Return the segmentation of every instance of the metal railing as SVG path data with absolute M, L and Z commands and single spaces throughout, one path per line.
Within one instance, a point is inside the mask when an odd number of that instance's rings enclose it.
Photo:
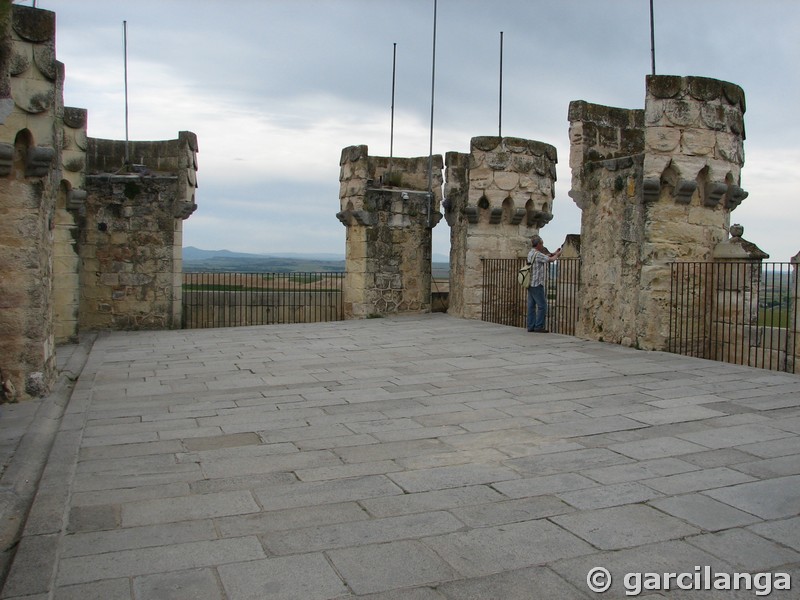
M 483 279 L 481 309 L 481 320 L 494 323 L 526 328 L 527 290 L 519 285 L 516 272 L 527 263 L 523 257 L 514 259 L 482 259 L 482 271 Z M 577 301 L 580 282 L 580 259 L 560 259 L 550 265 L 546 272 L 545 289 L 548 302 L 548 309 L 546 321 L 547 327 L 551 332 L 571 335 L 575 335 L 575 325 L 579 315 Z
M 268 273 L 244 273 L 205 272 L 183 274 L 182 299 L 182 328 L 228 327 L 288 323 L 301 323 L 344 320 L 342 293 L 344 273 L 338 272 Z
M 795 373 L 800 351 L 798 336 L 798 278 L 791 263 L 727 262 L 683 262 L 671 264 L 670 325 L 668 351 L 679 354 L 768 369 Z

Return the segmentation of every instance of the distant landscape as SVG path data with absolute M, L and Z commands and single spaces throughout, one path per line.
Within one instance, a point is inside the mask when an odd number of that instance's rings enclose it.
M 327 272 L 345 272 L 345 259 L 343 255 L 329 254 L 308 254 L 288 253 L 260 254 L 242 253 L 225 250 L 205 250 L 190 246 L 183 248 L 183 272 L 268 273 Z M 435 255 L 434 259 L 443 259 L 432 262 L 433 278 L 447 278 L 449 273 L 449 264 L 444 256 Z

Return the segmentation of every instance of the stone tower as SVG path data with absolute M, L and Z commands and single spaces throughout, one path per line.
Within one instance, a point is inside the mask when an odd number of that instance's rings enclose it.
M 670 260 L 711 260 L 715 246 L 727 238 L 731 212 L 748 195 L 739 187 L 743 156 L 745 96 L 741 88 L 731 83 L 700 77 L 648 76 L 644 110 L 630 110 L 594 105 L 578 100 L 569 106 L 572 183 L 570 195 L 582 211 L 581 238 L 582 273 L 581 318 L 576 332 L 584 337 L 652 349 L 664 349 L 669 335 Z
M 431 273 L 432 229 L 442 217 L 440 213 L 442 178 L 442 156 L 411 158 L 369 157 L 367 145 L 343 148 L 340 164 L 340 211 L 336 216 L 346 227 L 346 271 L 343 295 L 345 318 L 359 318 L 405 312 L 429 312 L 431 308 Z
M 445 217 L 451 229 L 449 314 L 465 318 L 480 319 L 483 288 L 482 258 L 513 258 L 526 256 L 530 248 L 530 237 L 552 220 L 552 204 L 555 191 L 557 153 L 553 146 L 540 142 L 510 137 L 473 137 L 469 154 L 449 152 L 446 156 Z
M 174 140 L 129 142 L 127 151 L 135 164 L 125 165 L 125 141 L 88 138 L 85 215 L 79 234 L 80 280 L 80 326 L 85 330 L 103 330 L 175 329 L 181 327 L 183 222 L 198 208 L 195 201 L 198 142 L 195 133 L 184 131 Z
M 180 327 L 182 222 L 195 208 L 197 139 L 193 133 L 181 132 L 178 140 L 131 143 L 131 156 L 142 165 L 126 164 L 125 143 L 87 138 L 87 110 L 67 107 L 63 104 L 64 66 L 55 59 L 56 20 L 55 13 L 0 1 L 0 268 L 0 402 L 11 402 L 48 394 L 55 380 L 56 343 L 74 341 L 82 330 Z
M 4 3 L 0 6 L 0 216 L 0 304 L 0 398 L 8 401 L 46 393 L 55 378 L 55 349 L 53 311 L 53 234 L 60 170 L 64 66 L 55 60 L 55 13 Z

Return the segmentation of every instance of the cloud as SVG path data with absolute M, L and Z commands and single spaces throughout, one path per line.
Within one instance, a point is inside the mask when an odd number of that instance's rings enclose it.
M 394 155 L 427 156 L 430 142 L 431 92 L 435 91 L 433 153 L 468 152 L 471 138 L 499 132 L 499 33 L 504 31 L 502 133 L 553 144 L 559 157 L 553 221 L 542 231 L 549 243 L 561 243 L 565 234 L 580 231 L 580 212 L 568 196 L 570 182 L 567 110 L 572 99 L 625 108 L 644 108 L 645 78 L 651 68 L 648 3 L 642 0 L 572 0 L 559 2 L 438 0 L 435 86 L 432 91 L 433 0 L 237 0 L 138 0 L 134 3 L 99 0 L 38 0 L 37 7 L 57 11 L 57 56 L 66 66 L 65 103 L 89 109 L 89 136 L 124 139 L 123 19 L 128 22 L 130 135 L 132 139 L 174 139 L 181 130 L 195 131 L 199 141 L 198 210 L 184 225 L 186 237 L 239 251 L 258 243 L 286 242 L 285 252 L 328 241 L 336 252 L 344 243 L 345 230 L 337 220 L 339 160 L 343 147 L 365 144 L 373 156 L 389 154 L 393 43 L 396 47 Z M 795 62 L 800 53 L 800 4 L 794 0 L 655 0 L 657 71 L 662 74 L 698 75 L 740 84 L 746 94 L 747 159 L 741 181 L 751 195 L 731 216 L 746 226 L 745 236 L 777 258 L 787 256 L 797 237 L 797 151 L 796 130 L 787 119 L 792 99 L 800 96 L 800 79 Z M 434 252 L 447 253 L 450 229 L 442 222 L 434 230 Z

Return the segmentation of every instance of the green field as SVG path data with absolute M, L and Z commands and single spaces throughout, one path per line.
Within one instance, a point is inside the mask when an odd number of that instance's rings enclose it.
M 758 325 L 762 326 L 782 328 L 786 328 L 790 326 L 790 311 L 785 307 L 776 307 L 774 308 L 763 308 L 759 309 L 758 321 Z

